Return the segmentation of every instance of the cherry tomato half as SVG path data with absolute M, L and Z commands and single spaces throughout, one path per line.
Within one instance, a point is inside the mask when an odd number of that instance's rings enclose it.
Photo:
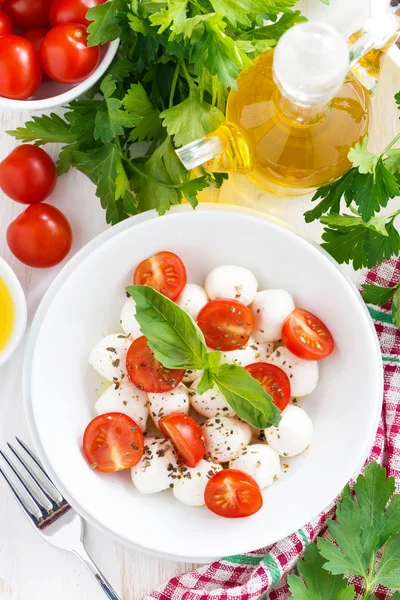
M 263 362 L 258 362 L 246 366 L 245 369 L 261 384 L 264 389 L 272 398 L 273 402 L 281 412 L 286 408 L 290 400 L 291 394 L 290 380 L 284 371 L 275 365 Z
M 244 517 L 252 515 L 259 511 L 263 504 L 263 499 L 260 487 L 252 477 L 238 470 L 232 469 L 226 469 L 215 474 L 207 483 L 205 491 L 205 502 L 208 508 L 217 515 L 229 518 L 233 518 Z
M 203 307 L 198 316 L 197 322 L 205 337 L 206 342 L 209 347 L 218 350 L 226 351 L 238 349 L 245 345 L 249 338 L 254 325 L 252 313 L 250 312 L 249 308 L 238 301 L 230 299 L 217 299 L 209 302 Z
M 181 381 L 185 373 L 184 369 L 167 369 L 157 360 L 147 343 L 147 339 L 144 335 L 132 342 L 127 354 L 126 364 L 129 377 L 132 382 L 137 388 L 146 392 L 155 393 L 160 393 L 168 391 L 177 386 Z
M 42 64 L 44 70 L 50 78 L 61 83 L 73 84 L 85 80 L 96 68 L 100 59 L 100 46 L 88 47 L 87 42 L 88 35 L 85 26 L 80 24 L 62 24 L 56 26 L 47 33 L 42 42 L 40 49 L 40 56 Z
M 52 1 L 53 0 L 4 0 L 3 5 L 3 9 L 7 12 L 11 19 L 14 26 L 19 29 L 26 29 L 40 27 L 48 24 L 49 20 L 49 11 Z
M 299 358 L 307 360 L 320 360 L 330 355 L 334 348 L 334 344 L 333 337 L 324 323 L 316 316 L 304 309 L 297 308 L 289 315 L 284 324 L 282 330 L 282 340 L 287 349 Z
M 55 164 L 48 154 L 40 147 L 33 145 L 27 144 L 16 147 L 0 164 L 0 187 L 7 196 L 20 203 L 27 204 L 33 204 L 41 202 L 47 198 L 53 191 L 57 182 L 57 177 Z
M 22 33 L 21 36 L 31 42 L 31 43 L 38 52 L 40 51 L 40 47 L 44 37 L 50 30 L 48 27 L 38 27 L 40 28 L 30 29 Z
M 31 43 L 27 40 L 19 36 L 13 35 L 4 35 L 0 37 L 0 96 L 12 99 L 19 100 L 27 99 L 34 94 L 41 82 L 42 72 L 39 55 Z
M 87 27 L 90 23 L 90 21 L 86 19 L 86 15 L 89 9 L 104 3 L 106 0 L 53 0 L 50 10 L 50 22 L 53 27 L 60 24 L 67 23 L 79 23 L 84 25 Z
M 56 265 L 63 260 L 70 250 L 72 243 L 72 233 L 70 225 L 63 213 L 56 208 L 47 204 L 42 203 L 31 205 L 8 226 L 7 233 L 7 242 L 11 251 L 20 261 L 29 266 L 39 268 L 47 268 Z
M 192 468 L 196 466 L 204 457 L 206 450 L 203 431 L 199 424 L 192 418 L 186 414 L 178 413 L 173 413 L 160 419 L 159 426 L 162 433 L 172 441 L 176 449 L 186 465 Z
M 88 461 L 92 468 L 102 472 L 109 473 L 131 468 L 137 464 L 143 455 L 144 449 L 144 440 L 142 432 L 136 423 L 128 416 L 124 414 L 115 412 L 101 415 L 92 420 L 86 428 L 83 439 L 83 447 L 84 453 Z
M 170 299 L 175 300 L 178 298 L 186 284 L 187 280 L 187 276 L 185 266 L 179 257 L 171 252 L 163 251 L 157 253 L 139 264 L 134 273 L 134 284 L 148 286 L 154 289 Z
M 11 34 L 13 34 L 13 27 L 12 22 L 9 16 L 4 10 L 0 8 L 0 36 Z

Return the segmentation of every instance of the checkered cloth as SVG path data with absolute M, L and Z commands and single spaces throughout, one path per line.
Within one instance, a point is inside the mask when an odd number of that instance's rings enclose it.
M 326 526 L 326 521 L 335 515 L 336 499 L 323 512 L 297 532 L 272 546 L 243 555 L 226 558 L 172 579 L 165 585 L 146 597 L 145 600 L 264 600 L 285 600 L 291 597 L 287 583 L 287 576 L 309 543 L 317 536 L 329 537 Z M 386 466 L 387 474 L 396 478 L 397 492 L 400 492 L 400 331 L 391 324 L 390 311 L 390 303 L 381 309 L 369 307 L 375 325 L 381 348 L 384 367 L 384 399 L 382 413 L 375 441 L 367 462 L 375 460 Z M 391 287 L 400 281 L 400 258 L 398 261 L 386 262 L 369 272 L 365 282 Z M 379 585 L 374 593 L 381 600 L 391 597 L 391 593 Z M 362 579 L 354 576 L 351 580 L 359 594 L 362 594 Z

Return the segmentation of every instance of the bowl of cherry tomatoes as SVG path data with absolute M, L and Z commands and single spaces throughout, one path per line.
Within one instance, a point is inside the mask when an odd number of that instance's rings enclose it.
M 5 108 L 28 110 L 43 110 L 66 104 L 79 96 L 92 87 L 103 75 L 111 63 L 118 49 L 119 39 L 104 46 L 90 44 L 87 29 L 91 22 L 86 18 L 88 10 L 104 3 L 106 0 L 4 0 L 0 7 L 0 107 Z

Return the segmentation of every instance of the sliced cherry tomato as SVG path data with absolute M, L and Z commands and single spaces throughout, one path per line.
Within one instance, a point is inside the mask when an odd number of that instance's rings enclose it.
M 238 301 L 230 299 L 217 299 L 209 302 L 203 307 L 198 316 L 197 322 L 205 337 L 206 342 L 209 347 L 218 350 L 226 351 L 238 349 L 246 344 L 250 336 L 254 324 L 252 314 L 248 308 Z
M 50 22 L 53 27 L 60 24 L 67 23 L 79 23 L 84 25 L 87 27 L 91 22 L 86 18 L 86 14 L 90 8 L 103 4 L 106 0 L 53 0 L 50 11 Z
M 159 420 L 159 426 L 162 433 L 172 441 L 176 449 L 186 465 L 192 468 L 196 466 L 204 457 L 206 450 L 203 431 L 199 424 L 192 418 L 186 414 L 178 413 L 174 413 L 164 417 Z
M 40 147 L 33 145 L 27 144 L 16 147 L 0 164 L 0 187 L 7 196 L 16 201 L 25 204 L 33 204 L 41 202 L 47 198 L 53 191 L 57 182 L 57 176 L 55 164 L 48 154 Z
M 40 28 L 30 29 L 26 31 L 21 34 L 22 37 L 30 41 L 34 47 L 39 53 L 40 47 L 44 37 L 50 30 L 48 27 L 38 27 Z
M 129 348 L 127 355 L 126 363 L 128 374 L 132 382 L 137 388 L 146 392 L 155 393 L 160 393 L 168 391 L 177 386 L 181 381 L 185 373 L 184 369 L 167 369 L 155 358 L 154 354 L 147 343 L 147 338 L 143 336 L 134 341 Z
M 40 27 L 49 24 L 49 12 L 52 0 L 4 0 L 3 5 L 3 9 L 7 12 L 16 28 L 21 29 L 26 29 Z
M 324 323 L 316 316 L 304 309 L 296 308 L 289 316 L 285 322 L 282 329 L 282 339 L 288 350 L 301 359 L 310 360 L 320 360 L 330 355 L 334 348 L 334 343 L 332 335 Z
M 86 428 L 83 439 L 83 449 L 86 457 L 92 468 L 102 472 L 109 473 L 131 468 L 137 464 L 143 455 L 144 449 L 144 440 L 142 432 L 134 420 L 124 414 L 115 412 L 101 415 L 92 420 Z
M 11 19 L 7 13 L 2 9 L 0 7 L 0 36 L 4 35 L 13 34 L 13 27 Z
M 13 35 L 4 35 L 0 37 L 0 96 L 12 99 L 19 100 L 27 99 L 34 94 L 41 82 L 42 72 L 39 55 L 31 43 L 27 40 L 19 36 Z
M 9 225 L 7 231 L 7 243 L 12 253 L 22 262 L 30 267 L 45 268 L 51 267 L 62 261 L 68 253 L 72 244 L 72 233 L 70 225 L 63 213 L 56 208 L 47 204 L 41 203 L 30 206 L 13 221 Z
M 148 286 L 154 289 L 172 300 L 176 300 L 181 293 L 187 282 L 187 276 L 185 266 L 179 257 L 171 252 L 163 251 L 157 253 L 139 264 L 134 273 L 134 284 Z
M 290 380 L 284 371 L 275 365 L 263 362 L 258 362 L 246 366 L 245 369 L 261 384 L 264 389 L 272 398 L 273 403 L 282 411 L 286 408 L 290 400 L 291 394 Z
M 100 46 L 88 47 L 87 42 L 88 35 L 84 25 L 74 23 L 72 24 L 64 24 L 58 25 L 49 31 L 43 39 L 40 49 L 40 56 L 42 64 L 44 70 L 50 78 L 61 83 L 73 84 L 85 80 L 96 68 L 100 59 Z
M 217 515 L 229 518 L 233 518 L 244 517 L 252 515 L 259 511 L 263 504 L 263 499 L 260 487 L 252 477 L 238 470 L 232 469 L 226 469 L 215 474 L 207 483 L 205 491 L 205 502 L 208 508 Z

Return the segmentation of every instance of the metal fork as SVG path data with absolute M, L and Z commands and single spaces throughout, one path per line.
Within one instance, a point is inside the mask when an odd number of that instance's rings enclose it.
M 20 506 L 42 538 L 55 547 L 72 552 L 79 557 L 110 600 L 121 600 L 112 587 L 89 556 L 84 545 L 84 527 L 83 520 L 72 508 L 58 490 L 46 473 L 40 462 L 26 444 L 16 437 L 18 444 L 36 465 L 33 470 L 22 454 L 11 443 L 7 444 L 14 457 L 22 467 L 18 469 L 6 454 L 0 450 L 0 454 L 24 490 L 26 496 L 30 498 L 32 506 L 8 476 L 0 465 L 0 471 Z M 40 479 L 35 472 L 36 468 L 40 471 Z

